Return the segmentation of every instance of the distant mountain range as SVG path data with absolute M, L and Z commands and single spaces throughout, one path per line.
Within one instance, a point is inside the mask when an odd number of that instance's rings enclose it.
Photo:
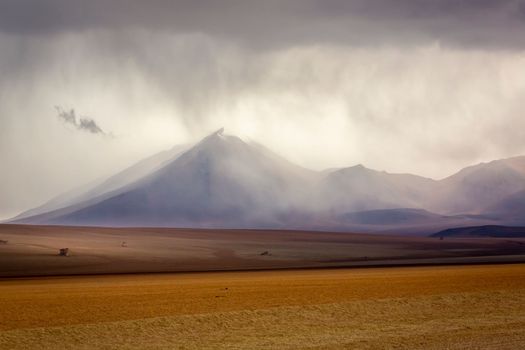
M 172 227 L 247 228 L 276 228 L 376 232 L 428 233 L 451 227 L 485 225 L 514 225 L 525 224 L 525 156 L 484 163 L 466 168 L 447 178 L 439 181 L 408 174 L 393 174 L 372 170 L 360 165 L 347 168 L 318 172 L 295 165 L 258 144 L 245 142 L 238 137 L 225 135 L 222 128 L 194 145 L 176 147 L 148 158 L 101 182 L 61 195 L 38 207 L 25 212 L 10 220 L 15 223 L 102 226 L 149 226 Z

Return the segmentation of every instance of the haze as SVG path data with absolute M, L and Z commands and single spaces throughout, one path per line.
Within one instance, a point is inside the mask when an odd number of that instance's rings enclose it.
M 386 0 L 364 1 L 202 1 L 197 4 L 191 1 L 16 1 L 0 0 L 0 219 L 37 205 L 63 191 L 109 175 L 150 154 L 194 141 L 223 126 L 229 133 L 260 142 L 295 163 L 314 169 L 348 166 L 360 163 L 372 168 L 394 172 L 409 172 L 440 179 L 467 165 L 525 153 L 525 70 L 525 6 L 523 1 L 401 1 L 394 3 Z M 75 110 L 75 124 L 60 116 L 56 107 L 63 111 Z

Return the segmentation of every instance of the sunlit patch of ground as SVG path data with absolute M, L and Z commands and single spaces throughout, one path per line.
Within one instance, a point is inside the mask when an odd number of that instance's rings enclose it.
M 325 349 L 520 349 L 525 347 L 525 265 L 489 265 L 483 266 L 429 267 L 362 269 L 206 273 L 192 274 L 128 275 L 0 280 L 0 348 L 4 349 L 136 349 L 174 349 L 302 349 L 306 348 Z

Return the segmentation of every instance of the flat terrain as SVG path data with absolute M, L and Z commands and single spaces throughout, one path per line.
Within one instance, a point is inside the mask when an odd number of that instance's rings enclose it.
M 0 349 L 319 349 L 525 349 L 525 264 L 508 265 L 409 267 L 321 270 L 231 272 L 19 278 L 0 279 Z
M 525 238 L 446 238 L 442 240 L 437 238 L 371 234 L 261 230 L 224 230 L 145 228 L 108 228 L 12 225 L 0 225 L 0 240 L 8 242 L 0 245 L 0 276 L 20 276 L 160 272 L 262 269 L 316 267 L 334 267 L 364 265 L 389 265 L 487 262 L 525 262 Z M 58 256 L 59 248 L 70 248 L 71 257 Z

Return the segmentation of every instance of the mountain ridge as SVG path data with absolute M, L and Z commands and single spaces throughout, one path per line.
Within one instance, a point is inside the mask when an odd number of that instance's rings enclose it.
M 120 172 L 79 195 L 67 199 L 60 208 L 55 205 L 41 206 L 21 214 L 9 221 L 19 223 L 113 226 L 168 226 L 234 228 L 286 228 L 347 230 L 358 227 L 365 230 L 386 225 L 380 218 L 402 222 L 390 222 L 393 226 L 404 224 L 411 227 L 426 224 L 435 228 L 453 222 L 457 225 L 498 223 L 501 213 L 491 218 L 488 208 L 525 189 L 525 157 L 515 157 L 467 167 L 441 181 L 410 174 L 396 174 L 370 169 L 360 164 L 355 166 L 324 171 L 313 171 L 294 164 L 259 144 L 246 142 L 236 136 L 226 135 L 222 127 L 191 146 L 180 147 L 151 156 Z M 369 221 L 376 216 L 378 223 Z

